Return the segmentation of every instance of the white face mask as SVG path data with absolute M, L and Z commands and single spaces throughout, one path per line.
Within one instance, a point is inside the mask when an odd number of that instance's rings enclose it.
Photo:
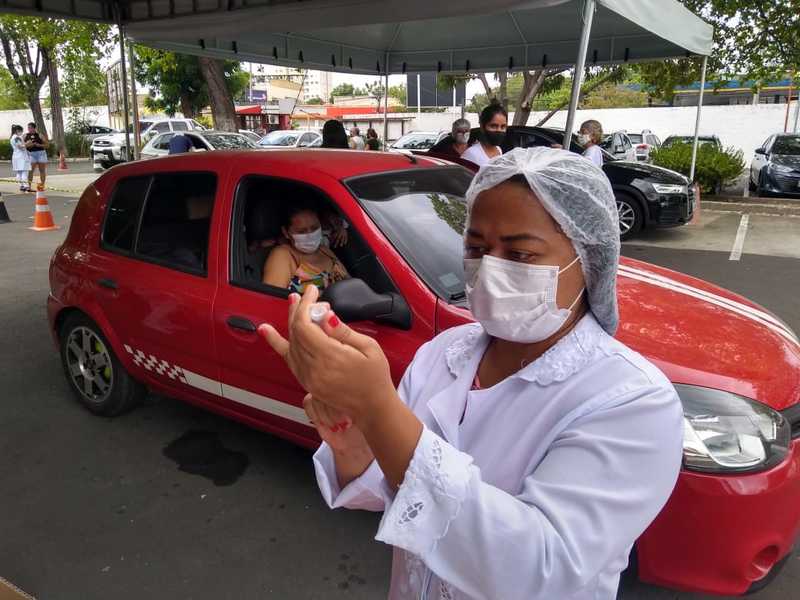
M 591 137 L 587 134 L 578 134 L 577 138 L 577 142 L 582 146 L 584 146 L 588 145 L 591 141 Z
M 319 249 L 323 236 L 321 228 L 317 228 L 316 230 L 305 234 L 291 234 L 292 239 L 295 247 L 299 251 L 307 254 L 311 254 L 315 252 Z
M 521 343 L 532 343 L 544 340 L 556 333 L 564 324 L 583 293 L 583 289 L 568 309 L 558 308 L 556 300 L 559 275 L 570 268 L 580 260 L 577 256 L 567 267 L 533 265 L 511 261 L 487 255 L 480 259 L 464 259 L 466 294 L 471 312 L 489 334 L 500 339 Z
M 465 133 L 459 132 L 454 135 L 454 137 L 455 141 L 460 144 L 464 144 L 468 142 L 470 134 L 467 132 Z

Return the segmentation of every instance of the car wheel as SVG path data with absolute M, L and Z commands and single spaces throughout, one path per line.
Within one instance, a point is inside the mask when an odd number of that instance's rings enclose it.
M 146 393 L 145 387 L 130 376 L 118 360 L 109 344 L 95 323 L 82 314 L 76 313 L 67 318 L 59 333 L 61 358 L 66 377 L 77 399 L 94 414 L 110 417 L 121 414 L 131 409 L 143 399 Z
M 750 192 L 754 192 L 758 189 L 757 188 L 756 184 L 753 183 L 752 176 L 748 174 L 748 188 Z
M 643 223 L 643 212 L 640 204 L 633 198 L 626 194 L 616 193 L 616 201 L 619 218 L 620 236 L 621 240 L 627 240 L 641 230 Z
M 769 196 L 769 192 L 764 189 L 763 180 L 764 178 L 763 173 L 763 169 L 759 174 L 758 183 L 756 187 L 756 193 L 757 197 L 761 197 L 764 198 Z

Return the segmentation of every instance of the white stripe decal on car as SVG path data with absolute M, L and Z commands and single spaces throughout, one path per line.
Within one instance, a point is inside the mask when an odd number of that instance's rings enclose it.
M 689 289 L 684 289 L 659 280 L 645 277 L 634 273 L 621 271 L 619 275 L 640 281 L 678 293 L 697 298 L 718 306 L 762 324 L 788 341 L 792 342 L 800 347 L 800 342 L 786 330 L 782 327 L 778 327 L 774 323 L 762 319 L 755 315 L 720 301 L 714 298 L 706 296 Z
M 304 410 L 300 407 L 286 403 L 214 380 L 169 363 L 152 355 L 146 355 L 143 351 L 135 349 L 126 344 L 124 348 L 130 354 L 135 365 L 153 373 L 185 384 L 192 387 L 260 410 L 307 426 L 312 426 Z
M 797 338 L 791 330 L 787 329 L 786 325 L 772 315 L 766 312 L 730 299 L 718 295 L 677 281 L 651 272 L 638 269 L 624 265 L 619 265 L 620 274 L 624 275 L 630 273 L 668 285 L 672 288 L 676 288 L 698 294 L 705 298 L 712 299 L 727 305 L 734 309 L 750 314 L 760 319 L 766 320 L 782 329 L 792 337 L 793 341 L 800 343 Z

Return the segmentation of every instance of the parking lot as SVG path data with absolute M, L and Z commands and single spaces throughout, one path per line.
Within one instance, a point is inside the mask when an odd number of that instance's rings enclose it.
M 3 575 L 39 599 L 66 598 L 319 599 L 371 599 L 385 597 L 390 563 L 390 549 L 372 540 L 379 516 L 349 511 L 328 512 L 317 489 L 308 452 L 271 436 L 167 398 L 151 396 L 143 407 L 114 420 L 90 416 L 72 397 L 48 332 L 45 310 L 49 256 L 66 233 L 76 194 L 51 194 L 50 201 L 60 232 L 29 232 L 34 197 L 11 194 L 14 186 L 0 185 L 12 223 L 0 224 L 0 357 L 2 377 L 0 476 L 4 492 L 0 498 L 0 563 Z M 800 216 L 776 209 L 771 214 L 733 205 L 723 210 L 703 209 L 697 221 L 683 228 L 646 233 L 623 246 L 623 254 L 703 278 L 756 300 L 800 332 Z M 213 452 L 226 454 L 245 471 L 232 470 L 224 485 L 217 485 L 208 477 L 187 473 L 192 458 Z M 751 597 L 759 600 L 794 598 L 800 576 L 800 559 L 792 558 L 783 573 L 768 589 Z M 698 600 L 704 597 L 627 582 L 623 598 L 646 600 Z M 205 432 L 182 440 L 178 463 L 173 442 L 191 432 Z

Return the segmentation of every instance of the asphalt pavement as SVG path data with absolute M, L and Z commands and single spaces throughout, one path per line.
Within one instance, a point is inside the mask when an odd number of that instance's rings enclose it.
M 3 193 L 13 223 L 0 224 L 0 391 L 0 458 L 0 574 L 41 600 L 173 598 L 202 600 L 247 599 L 373 599 L 385 597 L 390 564 L 390 549 L 374 541 L 379 515 L 350 511 L 328 511 L 319 496 L 308 452 L 289 443 L 171 399 L 151 396 L 143 406 L 115 420 L 91 416 L 72 398 L 47 326 L 45 307 L 49 258 L 66 233 L 75 197 L 49 195 L 59 232 L 35 233 L 27 229 L 33 212 L 33 197 Z M 645 235 L 623 246 L 624 254 L 701 277 L 755 299 L 800 330 L 800 219 L 752 215 L 742 229 L 742 213 L 705 211 L 696 225 Z M 238 456 L 236 475 L 217 486 L 210 478 L 178 469 L 175 449 L 190 438 L 212 451 Z M 800 564 L 794 557 L 770 588 L 751 597 L 757 600 L 796 598 Z M 699 600 L 707 598 L 628 582 L 624 587 L 625 600 Z M 742 244 L 739 260 L 731 260 L 735 244 Z

